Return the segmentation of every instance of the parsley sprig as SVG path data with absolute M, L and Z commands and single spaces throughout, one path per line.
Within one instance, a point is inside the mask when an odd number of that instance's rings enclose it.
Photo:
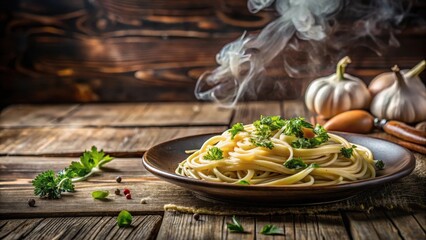
M 299 138 L 291 143 L 292 147 L 297 148 L 312 148 L 328 141 L 329 137 L 326 130 L 321 126 L 318 123 L 313 130 L 314 134 L 315 132 L 315 137 L 311 138 L 305 138 L 303 137 Z
M 262 228 L 260 233 L 266 235 L 282 235 L 284 234 L 284 230 L 283 229 L 271 224 L 267 224 Z
M 287 120 L 283 120 L 280 116 L 261 116 L 260 120 L 255 121 L 253 124 L 255 128 L 254 134 L 250 140 L 255 146 L 268 148 L 271 149 L 275 146 L 273 144 L 270 139 L 272 135 L 272 132 L 282 128 L 285 124 Z
M 234 138 L 238 132 L 243 131 L 244 131 L 244 127 L 242 123 L 237 123 L 233 125 L 229 131 L 231 134 L 231 139 L 235 139 Z
M 293 158 L 288 160 L 284 163 L 284 166 L 289 169 L 303 169 L 308 167 L 308 165 L 300 158 Z
M 375 167 L 379 170 L 380 170 L 384 169 L 385 165 L 383 161 L 381 160 L 375 160 Z
M 343 148 L 345 147 L 341 148 L 341 150 L 340 151 L 342 155 L 346 158 L 350 158 L 353 154 L 353 149 L 354 149 L 358 146 L 352 145 L 352 147 L 348 148 Z
M 227 227 L 230 232 L 240 233 L 244 233 L 244 229 L 243 227 L 237 219 L 236 220 L 235 214 L 232 218 L 232 223 L 227 223 Z
M 212 147 L 208 150 L 207 154 L 203 157 L 206 160 L 219 160 L 223 159 L 223 152 L 220 148 L 216 147 Z
M 85 151 L 81 157 L 79 162 L 72 162 L 70 166 L 61 171 L 57 174 L 52 170 L 45 171 L 36 176 L 32 183 L 34 187 L 34 194 L 40 197 L 45 197 L 51 199 L 56 199 L 61 198 L 61 192 L 74 192 L 74 182 L 85 180 L 94 173 L 99 172 L 101 167 L 108 162 L 110 162 L 113 158 L 103 152 L 103 150 L 98 151 L 94 145 L 90 151 Z

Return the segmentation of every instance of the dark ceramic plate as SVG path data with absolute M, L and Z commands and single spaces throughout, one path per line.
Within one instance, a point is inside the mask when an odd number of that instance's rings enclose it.
M 364 191 L 374 189 L 385 183 L 394 181 L 410 174 L 413 170 L 415 166 L 415 159 L 412 153 L 400 146 L 384 140 L 359 135 L 342 133 L 335 133 L 354 143 L 366 146 L 373 151 L 375 159 L 380 159 L 384 161 L 386 169 L 377 171 L 377 177 L 373 179 L 361 180 L 350 183 L 332 186 L 300 187 L 270 186 L 251 186 L 221 183 L 215 183 L 184 177 L 174 173 L 178 163 L 182 161 L 188 156 L 184 151 L 187 150 L 200 148 L 204 142 L 214 134 L 192 136 L 174 140 L 157 145 L 148 150 L 143 157 L 143 163 L 146 169 L 155 175 L 167 181 L 185 188 L 192 191 L 199 198 L 207 200 L 244 203 L 263 204 L 296 205 L 317 204 L 338 201 L 351 197 Z

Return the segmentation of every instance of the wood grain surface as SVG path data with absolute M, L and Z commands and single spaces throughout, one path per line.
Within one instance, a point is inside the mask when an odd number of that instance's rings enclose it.
M 246 230 L 245 234 L 229 233 L 225 224 L 231 222 L 231 216 L 201 215 L 198 221 L 194 219 L 192 214 L 164 211 L 164 205 L 169 203 L 198 206 L 209 204 L 198 199 L 184 189 L 165 182 L 146 171 L 142 165 L 141 157 L 146 149 L 157 143 L 179 137 L 200 133 L 222 131 L 235 122 L 250 122 L 262 115 L 303 116 L 309 119 L 311 115 L 300 101 L 271 101 L 267 102 L 242 103 L 234 110 L 222 110 L 208 104 L 188 103 L 125 104 L 40 106 L 30 105 L 11 106 L 3 111 L 0 116 L 0 174 L 0 220 L 0 239 L 111 239 L 118 238 L 141 239 L 334 239 L 420 239 L 426 238 L 426 210 L 420 209 L 410 212 L 397 209 L 393 210 L 374 209 L 370 212 L 341 211 L 324 213 L 305 213 L 270 215 L 253 215 L 236 215 Z M 36 208 L 28 207 L 27 198 L 34 198 L 31 180 L 40 172 L 49 169 L 57 171 L 69 165 L 85 149 L 95 144 L 111 153 L 117 154 L 117 158 L 106 165 L 104 171 L 83 182 L 76 183 L 76 192 L 64 194 L 61 200 L 48 200 L 36 198 Z M 135 215 L 131 228 L 117 228 L 116 216 L 123 208 Z M 273 224 L 284 229 L 284 235 L 266 236 L 259 232 L 265 224 Z M 91 191 L 105 189 L 111 193 L 107 201 L 94 200 L 91 196 Z M 132 200 L 127 200 L 123 195 L 118 196 L 113 193 L 116 188 L 122 189 L 126 187 L 132 191 Z M 120 184 L 114 180 L 118 175 L 124 179 Z M 165 117 L 156 122 L 149 116 Z M 146 204 L 141 204 L 141 199 L 146 199 Z M 376 136 L 387 137 L 376 132 Z
M 224 45 L 238 38 L 245 31 L 256 33 L 278 15 L 270 9 L 254 14 L 248 13 L 246 0 L 194 1 L 187 0 L 135 1 L 131 0 L 115 1 L 89 1 L 85 0 L 61 1 L 22 0 L 0 2 L 0 54 L 0 72 L 2 76 L 0 82 L 0 108 L 12 103 L 28 103 L 41 102 L 45 103 L 143 101 L 195 101 L 193 92 L 196 80 L 205 71 L 218 67 L 214 57 Z M 347 70 L 368 82 L 375 76 L 398 63 L 402 69 L 410 67 L 426 57 L 425 5 L 419 1 L 415 1 L 407 21 L 397 35 L 400 44 L 399 48 L 382 49 L 382 56 L 370 50 L 370 43 L 360 43 L 358 47 L 348 53 L 354 61 Z M 303 80 L 301 84 L 295 79 L 288 78 L 284 73 L 278 74 L 268 71 L 278 79 L 288 83 L 285 94 L 269 91 L 259 95 L 259 99 L 267 99 L 272 100 L 299 97 L 303 89 L 298 85 L 304 85 L 313 78 Z M 330 66 L 317 72 L 318 76 L 329 75 L 335 67 Z M 346 22 L 341 22 L 342 29 L 350 29 Z M 301 48 L 310 43 L 300 42 Z M 421 77 L 425 79 L 426 73 Z

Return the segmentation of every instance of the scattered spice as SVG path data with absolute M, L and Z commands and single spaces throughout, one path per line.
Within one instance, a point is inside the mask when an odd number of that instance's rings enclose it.
M 33 198 L 29 199 L 28 200 L 28 205 L 31 207 L 35 207 L 35 203 L 36 203 L 35 199 L 31 199 Z
M 120 189 L 117 188 L 115 191 L 116 196 L 117 195 L 120 195 L 121 193 Z
M 126 188 L 124 188 L 123 194 L 125 195 L 130 194 L 130 190 Z
M 147 204 L 147 200 L 144 198 L 142 199 L 141 199 L 140 203 L 143 204 Z
M 197 221 L 200 219 L 200 215 L 197 213 L 196 212 L 193 216 L 193 219 Z
M 107 198 L 108 194 L 109 196 L 109 191 L 105 190 L 96 190 L 98 191 L 93 191 L 92 193 L 92 197 L 95 199 L 103 199 Z
M 121 176 L 117 176 L 116 178 L 116 182 L 119 183 L 121 183 L 122 179 Z
M 125 195 L 127 199 L 132 199 L 131 194 L 129 193 Z

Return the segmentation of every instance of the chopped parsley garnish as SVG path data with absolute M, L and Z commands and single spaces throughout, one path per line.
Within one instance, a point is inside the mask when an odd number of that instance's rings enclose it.
M 285 127 L 283 132 L 285 135 L 292 136 L 292 135 L 297 137 L 299 138 L 303 138 L 304 136 L 304 134 L 302 128 L 308 128 L 313 129 L 313 125 L 310 123 L 304 120 L 305 119 L 301 117 L 297 117 L 297 118 L 290 119 L 286 121 Z
M 282 117 L 278 116 L 261 116 L 260 120 L 255 121 L 253 124 L 255 126 L 256 130 L 254 131 L 254 135 L 250 140 L 255 146 L 268 148 L 271 149 L 275 146 L 273 144 L 270 139 L 273 131 L 277 130 L 283 127 L 286 121 L 280 118 Z
M 243 227 L 236 218 L 234 215 L 232 218 L 233 223 L 227 223 L 227 227 L 230 232 L 243 233 L 244 233 L 244 229 Z
M 80 162 L 72 162 L 70 166 L 61 171 L 57 174 L 52 170 L 45 171 L 36 176 L 32 183 L 34 187 L 34 194 L 40 197 L 46 197 L 50 199 L 56 199 L 61 198 L 61 192 L 74 192 L 74 182 L 86 180 L 92 174 L 100 171 L 100 167 L 113 159 L 113 158 L 103 152 L 103 150 L 98 151 L 94 145 L 90 151 L 85 151 L 80 158 Z
M 308 167 L 308 165 L 300 158 L 293 158 L 288 160 L 284 163 L 284 166 L 289 169 L 303 169 Z
M 312 148 L 328 141 L 329 137 L 326 130 L 321 126 L 318 123 L 313 130 L 315 134 L 315 137 L 311 138 L 299 138 L 291 143 L 291 146 L 295 148 Z
M 351 145 L 353 146 L 349 148 L 343 148 L 345 147 L 341 148 L 341 150 L 340 151 L 343 156 L 347 158 L 350 158 L 353 154 L 353 149 L 357 148 L 356 147 L 355 145 Z
M 234 138 L 238 132 L 243 131 L 244 131 L 244 127 L 242 123 L 236 123 L 236 125 L 235 123 L 229 131 L 231 134 L 231 139 L 235 139 Z
M 384 169 L 385 165 L 383 161 L 381 160 L 375 160 L 375 164 L 376 168 L 380 170 Z
M 283 229 L 271 224 L 267 224 L 262 228 L 260 233 L 266 235 L 282 235 L 284 234 L 284 230 Z
M 206 160 L 218 160 L 223 159 L 223 151 L 217 147 L 211 147 L 208 151 L 206 155 L 203 158 Z
M 245 180 L 241 180 L 237 183 L 243 185 L 249 185 L 251 184 L 247 181 Z

